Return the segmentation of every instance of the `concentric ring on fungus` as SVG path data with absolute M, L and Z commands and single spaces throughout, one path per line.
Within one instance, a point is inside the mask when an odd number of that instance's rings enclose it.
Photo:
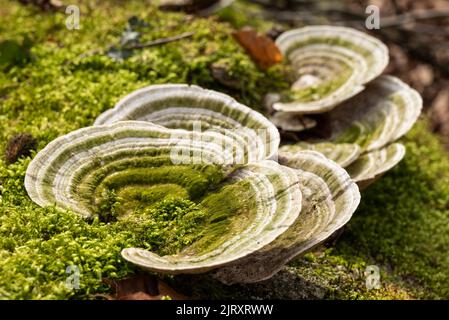
M 193 132 L 180 129 L 169 129 L 148 122 L 138 121 L 121 121 L 113 124 L 88 127 L 74 131 L 53 141 L 37 154 L 28 167 L 25 179 L 25 187 L 32 200 L 42 206 L 54 205 L 61 210 L 71 210 L 84 217 L 93 217 L 103 199 L 105 191 L 112 190 L 125 199 L 124 203 L 131 206 L 120 207 L 120 215 L 126 217 L 138 205 L 142 206 L 149 205 L 143 197 L 135 197 L 142 192 L 165 186 L 173 196 L 183 192 L 211 217 L 203 226 L 205 235 L 175 254 L 162 256 L 144 249 L 128 248 L 122 251 L 123 258 L 149 270 L 172 273 L 194 273 L 207 271 L 240 259 L 270 243 L 286 230 L 296 219 L 300 213 L 302 196 L 298 178 L 293 169 L 281 165 L 271 160 L 236 165 L 232 153 L 223 152 L 221 142 L 230 138 L 218 132 Z
M 327 238 L 349 221 L 360 201 L 360 194 L 357 186 L 351 179 L 345 170 L 318 152 L 310 151 L 302 151 L 293 156 L 286 158 L 280 157 L 280 163 L 289 167 L 293 168 L 300 181 L 300 186 L 303 196 L 302 210 L 295 223 L 290 226 L 288 230 L 271 243 L 241 260 L 219 269 L 213 273 L 214 277 L 227 284 L 238 283 L 251 283 L 270 278 L 292 259 L 310 250 Z
M 279 111 L 301 114 L 312 114 L 321 113 L 332 110 L 345 100 L 359 93 L 364 89 L 364 85 L 381 74 L 389 62 L 388 49 L 382 42 L 371 36 L 351 28 L 330 26 L 308 26 L 301 28 L 287 31 L 279 36 L 276 41 L 278 47 L 290 63 L 295 73 L 295 79 L 288 97 L 284 97 L 281 101 L 273 104 L 272 108 Z
M 280 154 L 286 157 L 302 150 L 317 150 L 347 169 L 353 179 L 362 185 L 394 167 L 405 156 L 405 150 L 403 146 L 395 142 L 409 131 L 417 120 L 421 112 L 423 103 L 420 94 L 396 77 L 389 76 L 382 76 L 369 83 L 363 92 L 345 102 L 325 115 L 325 125 L 330 134 L 329 138 L 323 139 L 310 140 L 280 147 Z
M 264 159 L 274 159 L 277 153 L 280 140 L 279 132 L 275 126 L 261 114 L 238 102 L 228 95 L 211 90 L 204 89 L 198 86 L 183 84 L 165 84 L 161 85 L 154 85 L 142 88 L 131 93 L 118 102 L 115 107 L 106 111 L 97 118 L 94 125 L 106 124 L 126 120 L 135 120 L 148 121 L 168 128 L 201 131 L 216 131 L 231 137 L 236 143 L 249 146 L 253 149 L 252 161 Z

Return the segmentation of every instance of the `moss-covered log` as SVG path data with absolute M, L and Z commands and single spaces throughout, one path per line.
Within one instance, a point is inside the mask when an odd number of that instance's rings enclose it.
M 115 6 L 105 2 L 92 9 L 83 2 L 81 8 L 80 30 L 66 30 L 64 13 L 43 13 L 10 1 L 0 0 L 0 14 L 2 18 L 0 41 L 13 40 L 24 43 L 26 38 L 32 41 L 29 58 L 16 65 L 1 65 L 0 82 L 0 151 L 4 154 L 7 141 L 19 132 L 27 132 L 37 139 L 39 151 L 56 137 L 92 124 L 97 116 L 112 106 L 126 94 L 138 88 L 153 84 L 187 82 L 226 92 L 255 110 L 260 110 L 263 93 L 287 88 L 281 68 L 277 67 L 261 72 L 232 38 L 230 25 L 211 19 L 198 19 L 180 14 L 162 13 L 141 1 L 129 1 Z M 370 298 L 383 299 L 416 297 L 421 298 L 449 298 L 449 235 L 449 159 L 435 136 L 427 132 L 426 121 L 422 120 L 401 142 L 407 147 L 407 155 L 401 164 L 363 193 L 360 207 L 337 243 L 293 261 L 276 276 L 259 284 L 224 286 L 204 276 L 178 276 L 167 279 L 176 289 L 185 293 L 210 298 L 262 297 L 279 298 Z M 143 233 L 156 241 L 160 233 L 145 233 L 156 225 L 161 226 L 161 221 L 150 221 L 138 232 L 133 232 L 125 225 L 104 223 L 98 219 L 87 221 L 71 212 L 50 207 L 42 208 L 30 201 L 24 186 L 25 172 L 35 153 L 9 165 L 3 157 L 0 161 L 0 298 L 89 298 L 91 294 L 110 290 L 102 283 L 101 278 L 124 278 L 138 271 L 120 257 L 121 249 L 142 240 Z M 195 32 L 192 38 L 140 50 L 124 61 L 116 61 L 102 53 L 111 45 L 117 45 L 121 32 L 132 14 L 144 19 L 150 25 L 142 34 L 143 40 L 152 40 L 191 31 Z M 231 89 L 216 81 L 210 71 L 212 63 L 224 66 L 229 74 L 240 81 L 238 86 Z M 377 265 L 380 269 L 380 289 L 367 290 L 365 270 L 368 265 Z M 80 288 L 76 291 L 66 287 L 67 265 L 78 265 L 81 272 Z M 185 199 L 177 205 L 182 209 L 181 216 L 201 219 L 202 214 L 191 200 Z M 108 194 L 104 206 L 115 207 L 117 195 Z M 157 209 L 172 214 L 169 203 L 163 203 Z M 170 225 L 157 230 L 167 235 Z M 179 231 L 192 235 L 196 235 L 187 228 Z M 167 193 L 176 192 L 168 186 Z M 150 193 L 146 196 L 164 197 Z

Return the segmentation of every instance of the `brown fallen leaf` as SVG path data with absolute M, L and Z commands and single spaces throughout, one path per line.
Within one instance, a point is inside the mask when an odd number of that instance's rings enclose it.
M 239 43 L 247 52 L 260 68 L 264 70 L 282 61 L 283 57 L 279 49 L 271 38 L 263 34 L 259 34 L 252 29 L 248 28 L 244 28 L 232 34 Z
M 37 141 L 28 133 L 19 133 L 11 138 L 8 142 L 5 151 L 5 157 L 8 164 L 11 164 L 17 161 L 21 157 L 25 157 L 31 154 L 31 151 L 36 149 Z
M 173 300 L 185 300 L 189 298 L 177 292 L 165 283 L 159 280 L 157 277 L 148 275 L 140 275 L 138 276 L 117 281 L 106 279 L 103 281 L 115 290 L 115 295 L 96 295 L 110 300 L 161 300 L 165 297 L 168 297 Z

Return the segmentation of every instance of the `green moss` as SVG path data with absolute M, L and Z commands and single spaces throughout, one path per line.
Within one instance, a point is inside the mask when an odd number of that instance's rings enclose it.
M 207 213 L 203 211 L 194 203 L 188 200 L 177 198 L 168 198 L 159 202 L 150 208 L 143 211 L 127 216 L 119 221 L 114 227 L 127 233 L 134 243 L 138 244 L 142 247 L 162 255 L 175 254 L 185 247 L 193 243 L 204 235 L 204 227 L 207 217 Z
M 119 215 L 118 209 L 121 207 L 121 201 L 122 199 L 117 196 L 115 190 L 107 189 L 103 191 L 101 200 L 99 202 L 97 207 L 99 219 L 103 221 L 108 222 L 115 221 Z
M 3 29 L 0 40 L 14 39 L 29 33 L 34 42 L 31 50 L 32 60 L 22 67 L 14 67 L 7 73 L 0 75 L 2 98 L 0 113 L 5 121 L 0 132 L 0 139 L 5 140 L 17 132 L 20 127 L 28 129 L 40 142 L 40 148 L 56 137 L 80 127 L 90 125 L 101 112 L 111 107 L 124 95 L 143 86 L 160 83 L 192 83 L 230 93 L 253 108 L 261 109 L 262 92 L 274 90 L 272 80 L 284 78 L 276 68 L 265 73 L 259 70 L 232 37 L 232 30 L 228 25 L 216 23 L 213 19 L 195 19 L 179 14 L 160 13 L 153 6 L 133 1 L 120 5 L 102 4 L 91 9 L 86 5 L 79 5 L 82 13 L 81 30 L 66 30 L 65 25 L 66 15 L 37 12 L 31 7 L 26 7 L 2 0 Z M 196 32 L 192 38 L 137 51 L 135 55 L 121 62 L 115 61 L 100 52 L 117 43 L 128 19 L 131 15 L 138 15 L 150 24 L 142 36 L 142 41 L 152 40 L 191 31 Z M 236 77 L 244 84 L 240 90 L 230 89 L 222 86 L 210 75 L 210 66 L 214 63 L 224 63 L 230 75 Z
M 204 195 L 209 188 L 214 187 L 214 182 L 217 183 L 222 180 L 214 181 L 197 169 L 187 166 L 167 166 L 153 168 L 149 167 L 145 168 L 135 168 L 119 171 L 105 178 L 103 182 L 108 189 L 115 189 L 132 184 L 139 185 L 155 185 L 160 183 L 165 184 L 176 184 L 185 188 L 191 198 L 196 199 Z M 223 179 L 223 174 L 217 165 L 215 174 L 219 174 Z
M 126 199 L 126 201 L 122 201 L 121 208 L 120 208 L 123 213 L 132 211 L 140 205 L 150 205 L 161 201 L 167 199 L 176 197 L 182 199 L 188 199 L 189 197 L 188 192 L 182 186 L 175 184 L 170 183 L 162 184 L 161 183 L 153 186 L 143 185 L 134 185 L 122 187 L 119 192 L 119 197 L 122 199 Z

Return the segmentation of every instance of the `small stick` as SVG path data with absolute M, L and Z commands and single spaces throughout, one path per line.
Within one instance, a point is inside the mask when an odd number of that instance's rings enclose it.
M 157 39 L 152 41 L 146 42 L 146 43 L 123 47 L 123 49 L 129 50 L 140 49 L 167 43 L 183 39 L 191 36 L 194 35 L 194 32 L 186 32 L 184 33 L 170 37 Z M 102 54 L 106 51 L 103 49 L 95 49 L 85 53 L 81 54 L 78 58 L 84 58 L 98 54 Z
M 126 49 L 131 50 L 144 48 L 154 46 L 171 42 L 180 40 L 194 35 L 194 32 L 186 32 L 175 36 L 164 38 L 162 38 L 151 41 L 145 43 L 128 46 L 125 46 L 124 49 Z

